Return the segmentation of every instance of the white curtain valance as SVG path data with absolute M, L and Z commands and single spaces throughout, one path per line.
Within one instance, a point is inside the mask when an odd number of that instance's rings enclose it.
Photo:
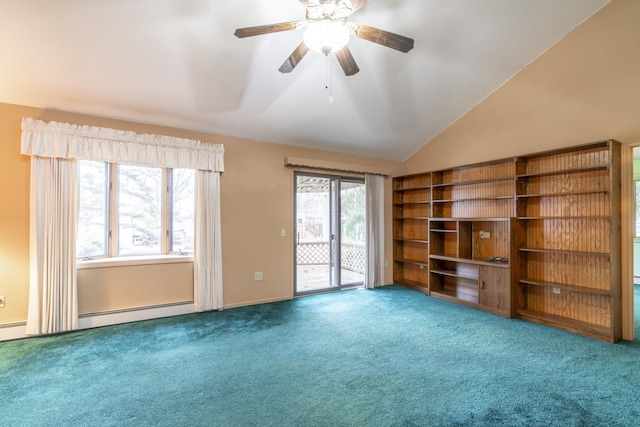
M 186 168 L 218 172 L 224 172 L 224 145 L 218 144 L 204 143 L 200 141 L 173 137 L 148 134 L 139 134 L 129 131 L 56 122 L 46 122 L 24 117 L 22 123 L 21 154 L 43 157 L 101 161 L 105 162 L 122 163 L 161 167 Z

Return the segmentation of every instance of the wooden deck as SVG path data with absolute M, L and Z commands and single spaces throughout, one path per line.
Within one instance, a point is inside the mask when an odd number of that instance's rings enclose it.
M 329 288 L 329 266 L 325 264 L 323 265 L 300 265 L 297 269 L 297 292 L 307 292 Z M 341 280 L 343 285 L 348 285 L 352 284 L 357 285 L 361 285 L 364 281 L 364 274 L 342 268 L 341 273 Z

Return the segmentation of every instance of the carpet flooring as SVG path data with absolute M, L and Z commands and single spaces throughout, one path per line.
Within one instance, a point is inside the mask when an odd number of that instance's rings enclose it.
M 621 426 L 640 425 L 640 340 L 614 345 L 528 322 L 507 319 L 437 299 L 396 285 L 371 290 L 342 292 L 311 296 L 283 302 L 79 331 L 62 335 L 0 343 L 0 425 L 5 426 Z M 636 313 L 640 316 L 639 297 L 636 289 Z

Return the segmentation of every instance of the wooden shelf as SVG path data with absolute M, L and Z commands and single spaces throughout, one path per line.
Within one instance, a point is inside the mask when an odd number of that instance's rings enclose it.
M 609 190 L 594 190 L 592 191 L 582 191 L 551 193 L 522 194 L 517 194 L 515 197 L 518 199 L 532 198 L 555 197 L 563 197 L 577 195 L 584 195 L 604 193 L 609 193 Z
M 426 267 L 427 267 L 429 263 L 428 260 L 423 261 L 421 260 L 407 259 L 403 258 L 399 258 L 394 260 L 396 262 L 406 263 L 410 263 L 420 265 Z
M 405 279 L 395 279 L 395 284 L 401 285 L 413 288 L 423 289 L 427 289 L 429 284 Z
M 589 219 L 602 220 L 602 219 L 606 220 L 610 220 L 612 218 L 609 216 L 518 216 L 518 219 L 525 220 L 580 220 Z
M 611 328 L 587 322 L 577 320 L 561 316 L 558 316 L 535 310 L 522 309 L 518 311 L 518 315 L 524 320 L 529 320 L 534 322 L 580 334 L 607 341 L 614 342 L 611 338 Z
M 552 282 L 548 282 L 540 281 L 526 278 L 524 279 L 520 279 L 519 282 L 524 285 L 528 285 L 544 287 L 551 288 L 556 288 L 567 291 L 584 293 L 600 295 L 611 296 L 611 291 L 602 289 L 588 287 L 576 285 L 563 284 L 559 283 Z
M 431 254 L 429 255 L 430 259 L 437 259 L 447 261 L 457 261 L 461 259 L 459 258 L 458 258 L 456 254 Z
M 450 222 L 506 222 L 510 219 L 507 217 L 468 217 L 463 218 L 439 217 L 437 218 L 431 218 L 431 223 Z
M 598 166 L 583 167 L 562 169 L 551 171 L 547 171 L 535 173 L 530 173 L 520 174 L 516 175 L 516 179 L 521 179 L 531 177 L 549 176 L 558 175 L 574 174 L 577 173 L 594 171 L 603 170 L 608 170 L 610 166 L 606 165 Z
M 428 244 L 429 240 L 421 239 L 419 239 L 405 238 L 398 237 L 393 239 L 396 241 L 408 242 L 412 242 Z
M 458 303 L 462 303 L 465 305 L 470 305 L 474 307 L 478 304 L 479 300 L 477 296 L 474 296 L 469 294 L 452 291 L 447 291 L 440 290 L 436 291 L 431 291 L 431 295 L 453 302 Z M 465 302 L 471 304 L 464 304 Z
M 397 220 L 429 220 L 429 217 L 395 217 L 392 219 Z
M 456 202 L 477 201 L 500 200 L 506 200 L 513 199 L 512 194 L 507 196 L 484 197 L 457 198 L 459 199 L 433 199 L 431 203 L 452 203 Z
M 414 201 L 410 202 L 394 202 L 393 205 L 396 206 L 416 205 L 426 205 L 431 203 L 431 201 Z
M 429 259 L 434 259 L 446 261 L 451 261 L 468 264 L 489 266 L 501 268 L 509 268 L 509 263 L 501 261 L 490 261 L 486 259 L 482 259 L 460 258 L 455 255 L 447 254 L 431 254 Z
M 430 271 L 431 273 L 446 276 L 465 279 L 476 280 L 478 279 L 476 274 L 475 276 L 469 275 L 459 274 L 457 271 L 453 270 L 439 270 L 431 269 Z
M 572 251 L 557 249 L 532 248 L 531 248 L 519 248 L 519 252 L 539 253 L 560 254 L 586 256 L 606 257 L 609 258 L 611 253 L 592 252 L 582 251 Z
M 431 186 L 429 185 L 427 186 L 421 186 L 402 188 L 397 188 L 392 191 L 396 192 L 403 192 L 421 190 L 427 190 L 431 188 Z
M 434 184 L 431 187 L 435 189 L 436 188 L 451 186 L 460 186 L 476 184 L 489 183 L 493 183 L 499 181 L 506 181 L 513 180 L 515 176 L 509 176 L 507 177 L 503 177 L 489 178 L 473 180 L 454 182 L 450 182 Z

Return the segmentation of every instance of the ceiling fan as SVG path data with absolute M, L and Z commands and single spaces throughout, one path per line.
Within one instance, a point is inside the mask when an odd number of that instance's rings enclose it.
M 369 26 L 347 21 L 350 15 L 370 2 L 370 0 L 299 0 L 306 8 L 306 19 L 302 21 L 295 21 L 241 28 L 237 29 L 233 35 L 242 38 L 297 29 L 304 29 L 303 40 L 278 70 L 283 73 L 290 73 L 304 57 L 310 49 L 326 55 L 334 53 L 345 75 L 350 76 L 356 74 L 359 69 L 347 45 L 349 38 L 353 36 L 379 44 L 406 53 L 413 48 L 414 40 L 403 36 Z

